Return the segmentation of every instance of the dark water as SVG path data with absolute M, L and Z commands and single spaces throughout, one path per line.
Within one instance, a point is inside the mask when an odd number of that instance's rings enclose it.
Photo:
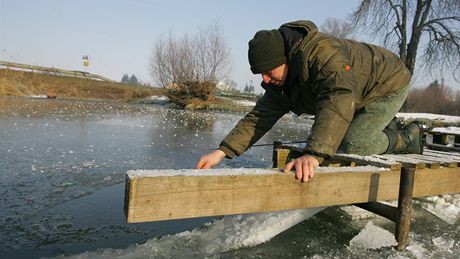
M 191 112 L 163 108 L 158 106 L 146 106 L 104 102 L 15 98 L 0 98 L 0 156 L 4 159 L 0 159 L 0 254 L 10 257 L 32 257 L 76 253 L 103 247 L 123 247 L 157 236 L 172 234 L 199 226 L 211 219 L 199 219 L 143 224 L 126 224 L 122 208 L 125 172 L 132 169 L 170 169 L 193 168 L 199 157 L 217 146 L 223 136 L 243 114 Z M 271 152 L 271 146 L 248 152 L 243 158 L 223 162 L 222 167 L 268 167 L 271 163 Z M 285 138 L 282 132 L 276 130 L 260 142 L 275 138 Z M 294 127 L 290 131 L 294 134 L 306 130 Z
M 23 98 L 0 98 L 0 236 L 0 258 L 32 258 L 79 254 L 108 249 L 132 249 L 137 244 L 185 231 L 201 228 L 206 222 L 212 222 L 215 218 L 206 218 L 135 224 L 126 224 L 123 212 L 124 180 L 126 171 L 134 169 L 170 169 L 193 168 L 199 157 L 218 145 L 222 138 L 244 114 L 215 112 L 194 112 L 169 109 L 158 106 L 138 105 L 91 101 L 30 99 Z M 340 258 L 347 257 L 416 258 L 431 257 L 456 258 L 460 250 L 460 224 L 449 225 L 421 209 L 416 209 L 411 235 L 414 243 L 420 246 L 415 248 L 416 252 L 399 253 L 390 248 L 375 250 L 351 250 L 347 244 L 363 227 L 367 221 L 350 221 L 342 211 L 334 207 L 326 210 L 266 242 L 257 246 L 222 252 L 215 256 L 225 258 L 303 258 Z M 259 143 L 271 143 L 275 140 L 290 141 L 304 139 L 311 125 L 311 120 L 286 116 Z M 271 167 L 272 146 L 253 148 L 237 159 L 224 161 L 219 167 Z M 381 227 L 393 231 L 393 223 L 381 219 L 376 221 Z M 433 241 L 433 237 L 442 237 L 451 243 L 441 247 Z M 108 258 L 117 254 L 116 250 L 112 253 L 108 250 Z M 151 257 L 139 252 L 139 258 Z

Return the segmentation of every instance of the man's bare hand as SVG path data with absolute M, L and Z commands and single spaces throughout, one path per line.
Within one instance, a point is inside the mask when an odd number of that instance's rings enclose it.
M 294 167 L 295 171 L 296 179 L 300 179 L 303 182 L 307 182 L 309 179 L 314 177 L 315 170 L 319 165 L 319 163 L 317 159 L 311 156 L 307 155 L 298 158 L 287 163 L 284 169 L 284 172 L 288 172 L 292 170 Z
M 219 150 L 215 150 L 215 151 L 201 157 L 196 166 L 197 169 L 209 169 L 220 163 L 225 157 L 226 155 L 223 151 Z

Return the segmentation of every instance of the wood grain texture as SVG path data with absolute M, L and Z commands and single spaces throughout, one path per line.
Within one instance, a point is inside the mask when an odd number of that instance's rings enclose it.
M 274 211 L 345 204 L 359 203 L 380 200 L 391 200 L 397 198 L 399 185 L 399 171 L 393 171 L 370 167 L 364 170 L 360 167 L 356 167 L 356 172 L 349 171 L 341 172 L 341 168 L 329 169 L 330 172 L 317 172 L 314 178 L 306 184 L 294 179 L 294 173 L 285 173 L 269 169 L 272 173 L 259 175 L 244 174 L 240 175 L 214 175 L 211 170 L 202 176 L 158 176 L 132 177 L 128 174 L 126 181 L 125 211 L 129 222 L 140 222 L 210 216 Z

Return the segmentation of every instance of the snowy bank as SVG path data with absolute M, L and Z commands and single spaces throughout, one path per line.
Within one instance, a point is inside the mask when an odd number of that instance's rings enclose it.
M 150 104 L 165 105 L 170 103 L 170 99 L 166 96 L 162 95 L 160 96 L 150 96 L 146 98 L 140 100 L 137 102 L 144 104 Z

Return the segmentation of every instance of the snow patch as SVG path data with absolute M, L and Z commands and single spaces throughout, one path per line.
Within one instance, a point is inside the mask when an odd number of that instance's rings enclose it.
M 243 100 L 234 100 L 233 102 L 238 105 L 242 106 L 249 107 L 255 106 L 256 102 L 255 101 Z
M 375 218 L 377 214 L 373 213 L 353 205 L 347 205 L 345 206 L 341 206 L 340 209 L 345 212 L 349 219 L 353 220 L 357 220 L 370 219 Z
M 28 98 L 43 99 L 47 99 L 48 98 L 47 95 L 31 95 L 27 97 L 30 97 Z
M 440 127 L 434 128 L 430 131 L 432 132 L 448 134 L 460 134 L 460 127 L 457 127 L 451 126 L 449 127 Z
M 142 100 L 141 99 L 141 103 L 148 104 L 155 104 L 162 105 L 169 104 L 170 102 L 170 98 L 166 96 L 162 95 L 163 96 L 151 96 L 146 98 Z
M 235 104 L 240 106 L 251 107 L 255 106 L 256 102 L 257 101 L 247 100 L 237 100 L 225 97 L 220 97 L 221 99 L 233 102 Z
M 386 230 L 374 225 L 372 221 L 369 221 L 363 230 L 357 235 L 350 240 L 350 247 L 354 248 L 369 249 L 376 249 L 384 247 L 394 246 L 398 244 L 397 243 L 393 234 Z

